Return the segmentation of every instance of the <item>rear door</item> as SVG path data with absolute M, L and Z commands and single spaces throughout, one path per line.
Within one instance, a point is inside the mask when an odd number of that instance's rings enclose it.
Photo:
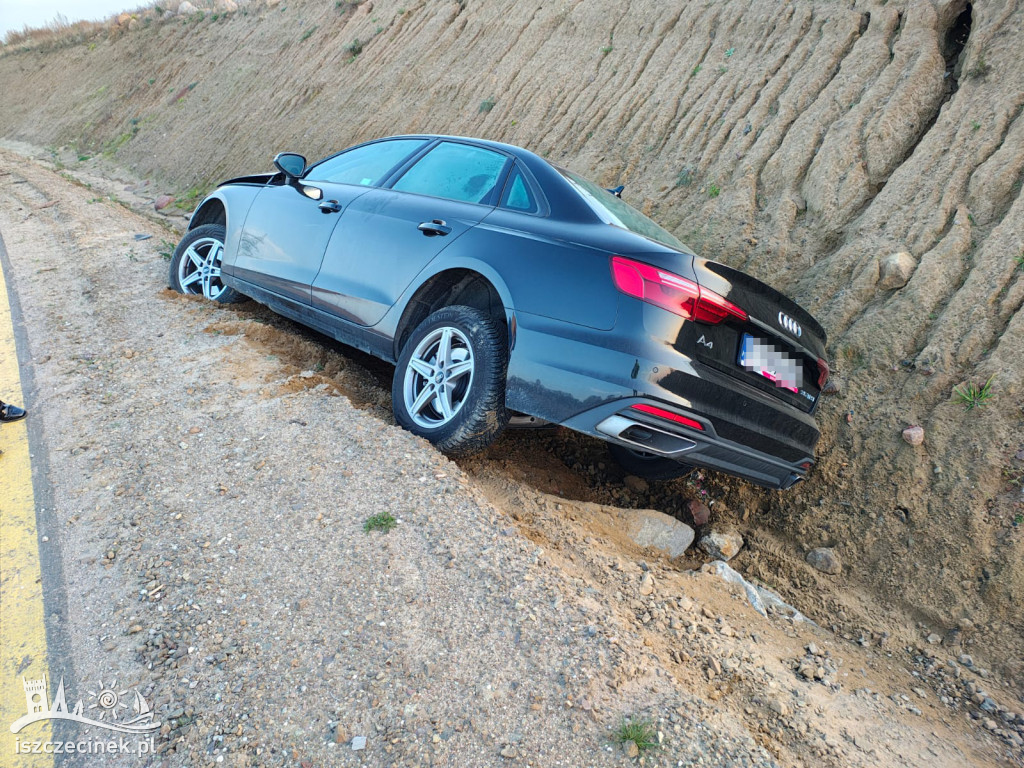
M 505 154 L 469 143 L 446 140 L 437 144 L 399 177 L 388 189 L 376 189 L 350 203 L 340 226 L 334 230 L 312 289 L 312 304 L 361 326 L 377 324 L 429 262 L 493 211 L 512 160 Z

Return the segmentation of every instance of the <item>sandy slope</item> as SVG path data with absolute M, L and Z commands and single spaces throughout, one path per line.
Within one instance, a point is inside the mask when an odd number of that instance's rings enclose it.
M 625 183 L 627 197 L 710 257 L 744 268 L 791 293 L 824 321 L 840 394 L 823 404 L 820 460 L 811 481 L 789 494 L 766 493 L 736 483 L 709 481 L 719 520 L 749 534 L 739 566 L 779 586 L 800 607 L 853 638 L 895 635 L 909 642 L 937 632 L 949 654 L 967 651 L 1001 669 L 1018 693 L 1024 680 L 1024 547 L 1021 449 L 1024 366 L 1024 232 L 1023 7 L 1013 0 L 968 5 L 958 2 L 789 2 L 730 0 L 697 4 L 587 0 L 532 4 L 502 0 L 443 2 L 376 0 L 356 5 L 295 0 L 270 6 L 253 2 L 232 15 L 136 23 L 90 43 L 47 51 L 14 51 L 0 57 L 0 136 L 71 148 L 62 158 L 105 152 L 171 191 L 201 190 L 223 177 L 268 167 L 271 154 L 287 147 L 314 157 L 359 140 L 403 131 L 439 131 L 483 136 L 522 144 L 611 185 Z M 847 567 L 840 579 L 824 577 L 802 563 L 804 549 L 825 544 L 837 546 Z M 880 260 L 905 250 L 916 266 L 905 288 L 880 287 Z M 969 412 L 952 397 L 953 386 L 992 378 L 992 400 Z M 679 511 L 683 487 L 668 487 L 634 503 Z M 899 435 L 910 423 L 925 426 L 925 444 L 913 449 Z
M 509 434 L 487 454 L 458 466 L 393 423 L 375 362 L 309 335 L 253 303 L 218 307 L 162 289 L 161 227 L 47 170 L 0 151 L 0 223 L 21 305 L 36 385 L 32 405 L 51 471 L 53 506 L 41 543 L 63 561 L 64 601 L 52 611 L 70 651 L 52 661 L 77 697 L 101 679 L 143 692 L 161 724 L 155 757 L 87 756 L 71 766 L 501 766 L 614 766 L 625 761 L 612 735 L 625 717 L 649 719 L 662 736 L 642 764 L 661 766 L 911 766 L 1020 765 L 1021 752 L 999 735 L 1024 733 L 1024 718 L 997 678 L 932 649 L 850 643 L 822 628 L 781 615 L 759 616 L 740 593 L 709 573 L 686 571 L 622 537 L 623 508 L 578 500 L 589 493 L 584 475 L 567 469 L 543 434 Z M 976 689 L 1016 714 L 993 720 L 994 735 L 972 720 Z M 387 535 L 363 533 L 363 520 L 385 510 L 400 521 Z M 351 750 L 352 737 L 368 736 L 366 751 Z

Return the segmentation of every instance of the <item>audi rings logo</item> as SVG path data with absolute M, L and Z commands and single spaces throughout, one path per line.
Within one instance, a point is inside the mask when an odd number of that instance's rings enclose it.
M 800 337 L 802 334 L 802 328 L 796 321 L 784 313 L 780 312 L 778 315 L 778 321 L 781 327 L 788 331 L 796 337 Z

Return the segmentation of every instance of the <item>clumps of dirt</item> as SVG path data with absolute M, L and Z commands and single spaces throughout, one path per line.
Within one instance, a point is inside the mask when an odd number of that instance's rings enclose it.
M 235 319 L 215 321 L 206 325 L 204 331 L 213 335 L 239 336 L 263 351 L 268 364 L 264 371 L 238 370 L 238 380 L 260 380 L 273 387 L 263 391 L 265 397 L 274 397 L 320 387 L 327 396 L 345 396 L 356 407 L 374 412 L 378 417 L 391 422 L 389 389 L 382 386 L 384 376 L 388 375 L 388 366 L 375 359 L 335 345 L 333 341 L 287 321 L 254 302 L 230 306 Z M 356 362 L 360 357 L 370 368 Z

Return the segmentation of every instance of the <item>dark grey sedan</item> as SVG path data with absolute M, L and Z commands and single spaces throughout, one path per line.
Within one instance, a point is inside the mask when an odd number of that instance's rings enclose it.
M 286 152 L 275 157 L 276 173 L 237 178 L 222 184 L 198 206 L 170 264 L 171 287 L 226 303 L 249 297 L 306 326 L 396 364 L 391 401 L 398 423 L 454 455 L 481 450 L 499 435 L 512 417 L 562 425 L 608 441 L 614 457 L 631 472 L 656 480 L 678 476 L 697 465 L 727 472 L 767 487 L 788 488 L 810 469 L 819 432 L 812 415 L 828 373 L 824 330 L 806 311 L 774 289 L 735 269 L 698 257 L 672 235 L 624 202 L 618 195 L 516 146 L 459 137 L 417 135 L 387 138 L 358 145 L 308 166 L 302 156 Z

